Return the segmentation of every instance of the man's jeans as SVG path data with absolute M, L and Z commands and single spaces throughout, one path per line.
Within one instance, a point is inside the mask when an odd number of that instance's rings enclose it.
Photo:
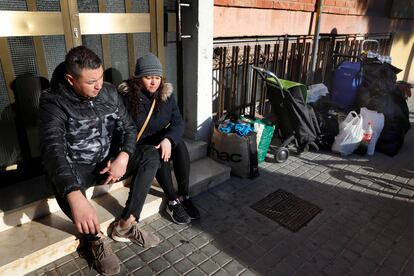
M 145 200 L 157 171 L 160 166 L 160 162 L 158 150 L 154 146 L 148 145 L 138 145 L 133 156 L 129 158 L 127 171 L 124 178 L 132 176 L 129 194 L 125 207 L 120 217 L 125 220 L 129 218 L 132 213 L 138 222 Z M 79 176 L 86 185 L 80 190 L 84 195 L 87 188 L 95 185 L 99 185 L 102 181 L 106 179 L 106 174 L 103 175 L 99 174 L 100 170 L 107 164 L 100 164 L 95 166 L 81 165 L 76 166 Z M 55 186 L 52 185 L 55 190 L 55 197 L 61 209 L 67 216 L 73 220 L 70 207 L 66 198 L 60 197 L 56 192 Z

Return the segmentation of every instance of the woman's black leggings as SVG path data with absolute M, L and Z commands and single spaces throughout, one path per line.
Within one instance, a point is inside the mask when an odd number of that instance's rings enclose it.
M 182 140 L 180 143 L 175 146 L 172 150 L 171 154 L 171 158 L 173 162 L 173 167 L 177 182 L 178 189 L 177 193 L 174 189 L 171 170 L 170 162 L 165 162 L 161 159 L 161 165 L 156 174 L 156 178 L 158 182 L 163 190 L 168 200 L 171 201 L 176 199 L 180 196 L 187 196 L 189 193 L 189 182 L 190 164 L 190 160 L 189 153 L 185 144 Z

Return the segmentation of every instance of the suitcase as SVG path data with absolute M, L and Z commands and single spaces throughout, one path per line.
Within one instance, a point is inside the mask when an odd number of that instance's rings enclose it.
M 332 85 L 332 95 L 331 100 L 340 108 L 348 112 L 353 106 L 356 99 L 358 89 L 361 82 L 362 73 L 361 68 L 361 62 L 343 61 L 337 68 L 334 73 Z

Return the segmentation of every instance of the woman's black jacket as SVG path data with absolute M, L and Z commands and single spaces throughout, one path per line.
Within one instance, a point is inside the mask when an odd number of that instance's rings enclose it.
M 157 91 L 155 96 L 159 101 L 154 110 L 147 126 L 138 142 L 138 144 L 158 145 L 164 138 L 168 138 L 172 143 L 173 147 L 182 141 L 184 130 L 184 122 L 173 95 L 173 86 L 169 83 L 164 83 L 162 91 Z M 142 127 L 151 107 L 152 99 L 146 95 L 141 90 L 138 93 L 139 100 L 138 105 L 138 112 L 135 116 L 133 111 L 129 110 L 133 120 L 137 127 L 138 132 Z M 118 86 L 118 91 L 123 95 L 127 107 L 130 109 L 128 93 L 131 93 L 127 82 L 123 82 Z

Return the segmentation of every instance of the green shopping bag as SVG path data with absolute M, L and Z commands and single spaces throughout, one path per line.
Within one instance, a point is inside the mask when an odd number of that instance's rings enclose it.
M 241 115 L 239 120 L 249 123 L 253 125 L 254 130 L 257 134 L 256 139 L 257 137 L 257 147 L 258 163 L 264 162 L 269 147 L 272 140 L 274 129 L 275 131 L 275 125 L 270 122 L 269 120 L 265 119 L 259 119 L 252 116 L 246 115 Z

